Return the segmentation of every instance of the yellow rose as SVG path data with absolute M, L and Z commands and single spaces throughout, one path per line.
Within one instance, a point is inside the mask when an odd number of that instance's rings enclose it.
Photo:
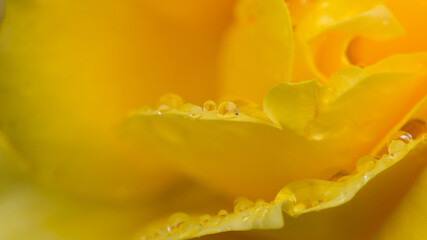
M 113 1 L 6 0 L 4 15 L 0 31 L 0 131 L 0 239 L 181 239 L 209 235 L 214 238 L 249 239 L 422 239 L 427 233 L 424 228 L 427 173 L 424 168 L 427 151 L 425 141 L 427 110 L 425 101 L 427 90 L 427 32 L 421 23 L 426 17 L 427 5 L 421 1 L 340 0 L 318 1 L 247 0 Z

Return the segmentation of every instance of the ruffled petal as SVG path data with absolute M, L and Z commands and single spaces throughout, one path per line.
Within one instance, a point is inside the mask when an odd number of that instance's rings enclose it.
M 401 140 L 392 140 L 388 146 L 389 152 L 378 159 L 367 156 L 360 159 L 357 164 L 357 172 L 351 175 L 341 176 L 332 181 L 314 180 L 301 180 L 290 183 L 278 193 L 274 201 L 266 202 L 261 200 L 253 202 L 245 198 L 240 198 L 235 201 L 233 212 L 229 213 L 225 210 L 219 211 L 217 215 L 189 216 L 183 213 L 178 213 L 171 216 L 166 224 L 153 226 L 144 229 L 142 235 L 144 239 L 188 239 L 216 233 L 231 231 L 245 231 L 253 229 L 274 229 L 284 227 L 280 232 L 271 231 L 254 233 L 263 236 L 263 239 L 301 239 L 310 239 L 314 236 L 332 239 L 356 239 L 365 238 L 373 233 L 396 204 L 406 189 L 413 181 L 419 171 L 427 163 L 423 156 L 427 151 L 427 143 L 422 135 L 408 143 Z M 308 231 L 301 231 L 308 228 L 312 230 Z M 401 184 L 396 188 L 395 183 Z M 384 186 L 390 190 L 383 190 Z M 384 201 L 389 202 L 384 206 Z M 335 229 L 338 224 L 340 229 Z M 358 228 L 354 227 L 357 222 Z M 298 217 L 293 219 L 288 217 Z
M 426 67 L 427 54 L 421 52 L 420 54 L 404 55 L 392 57 L 365 69 L 361 69 L 357 67 L 349 67 L 343 68 L 333 74 L 327 85 L 320 85 L 313 81 L 298 83 L 281 83 L 267 93 L 264 102 L 264 108 L 269 117 L 274 121 L 310 139 L 321 140 L 333 139 L 338 143 L 347 146 L 351 145 L 358 149 L 365 149 L 379 143 L 382 138 L 408 114 L 410 110 L 427 94 Z M 354 141 L 354 135 L 358 136 L 359 142 Z M 403 97 L 396 98 L 397 93 Z M 340 149 L 338 144 L 334 149 Z
M 255 101 L 260 102 L 264 93 L 276 83 L 282 81 L 290 81 L 291 71 L 293 45 L 292 38 L 292 30 L 288 11 L 285 4 L 282 0 L 273 0 L 269 1 L 255 0 L 240 0 L 235 9 L 235 21 L 224 39 L 221 62 L 222 74 L 220 89 L 222 95 L 231 96 L 237 96 Z
M 359 35 L 372 39 L 381 40 L 394 38 L 403 34 L 403 30 L 390 12 L 378 1 L 320 1 L 310 2 L 290 1 L 290 6 L 295 26 L 295 63 L 293 75 L 293 81 L 303 81 L 314 77 L 323 82 L 327 81 L 327 77 L 341 67 L 349 65 L 346 55 L 347 48 L 350 40 Z

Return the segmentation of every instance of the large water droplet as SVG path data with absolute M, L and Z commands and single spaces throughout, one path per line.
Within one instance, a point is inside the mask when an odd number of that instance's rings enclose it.
M 407 144 L 405 141 L 399 140 L 394 140 L 389 144 L 388 149 L 388 151 L 391 156 L 399 156 L 405 154 L 407 150 Z
M 236 213 L 244 211 L 254 206 L 254 203 L 246 198 L 239 198 L 234 201 L 234 212 Z
M 203 107 L 204 111 L 214 111 L 218 108 L 217 107 L 216 103 L 212 100 L 208 100 L 204 103 Z
M 224 117 L 231 118 L 235 117 L 240 113 L 236 104 L 230 101 L 225 101 L 220 104 L 218 108 L 218 113 L 219 115 Z
M 413 137 L 410 133 L 403 131 L 398 131 L 390 136 L 388 143 L 388 145 L 390 145 L 392 141 L 399 140 L 404 142 L 405 143 L 409 143 L 413 141 Z
M 178 229 L 183 227 L 184 225 L 189 223 L 191 219 L 190 218 L 187 214 L 181 212 L 171 215 L 171 216 L 168 221 L 167 231 L 172 232 Z
M 164 94 L 166 95 L 162 95 L 159 100 L 159 105 L 164 105 L 168 106 L 173 109 L 180 107 L 183 103 L 183 99 L 178 95 L 174 94 Z

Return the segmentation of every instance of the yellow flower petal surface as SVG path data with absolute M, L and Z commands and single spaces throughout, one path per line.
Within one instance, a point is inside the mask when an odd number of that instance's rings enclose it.
M 425 138 L 421 137 L 407 144 L 400 140 L 393 140 L 389 146 L 389 154 L 385 154 L 379 159 L 367 156 L 359 159 L 357 166 L 357 173 L 339 178 L 333 181 L 311 180 L 302 180 L 293 182 L 282 189 L 273 201 L 268 203 L 261 200 L 254 202 L 244 198 L 240 198 L 235 201 L 233 212 L 229 213 L 225 210 L 219 211 L 217 215 L 188 216 L 182 212 L 171 216 L 167 225 L 144 230 L 144 239 L 186 239 L 198 237 L 208 234 L 231 231 L 245 231 L 253 229 L 271 229 L 285 227 L 279 232 L 257 233 L 264 238 L 281 239 L 298 239 L 302 236 L 309 240 L 314 236 L 328 237 L 332 239 L 358 239 L 369 236 L 376 230 L 392 208 L 398 201 L 400 195 L 405 192 L 405 187 L 412 183 L 418 171 L 427 163 L 423 157 L 426 152 Z M 391 191 L 381 191 L 382 187 L 390 187 L 393 182 L 401 184 Z M 353 226 L 359 221 L 365 220 L 368 224 L 361 224 L 365 231 L 360 231 Z M 349 214 L 354 214 L 344 221 L 331 224 Z M 335 225 L 339 225 L 345 228 L 335 231 Z M 373 212 L 373 208 L 377 211 L 376 216 L 372 216 Z M 300 232 L 308 227 L 311 231 Z M 385 198 L 392 196 L 396 198 L 390 200 Z M 384 206 L 383 202 L 388 200 L 389 204 Z M 285 218 L 282 217 L 282 212 L 286 213 Z M 290 220 L 289 217 L 298 217 Z M 398 178 L 408 177 L 404 180 Z
M 148 146 L 168 160 L 168 164 L 193 177 L 234 196 L 240 196 L 272 198 L 274 193 L 285 184 L 298 179 L 307 178 L 328 179 L 339 172 L 352 172 L 356 159 L 373 151 L 396 125 L 398 125 L 426 93 L 425 65 L 412 65 L 412 63 L 425 58 L 425 53 L 392 58 L 365 70 L 355 67 L 344 68 L 333 76 L 328 84 L 321 86 L 315 81 L 299 83 L 281 83 L 267 94 L 264 106 L 266 112 L 277 125 L 268 120 L 259 107 L 252 107 L 226 102 L 219 104 L 217 109 L 211 110 L 187 103 L 177 108 L 162 106 L 158 109 L 137 112 L 128 119 L 125 129 L 126 134 L 138 138 L 140 146 Z M 394 68 L 397 63 L 402 63 L 402 68 Z M 401 92 L 400 97 L 396 99 L 396 92 Z M 393 68 L 393 72 L 389 72 L 389 68 Z
M 357 37 L 352 43 L 349 49 L 349 56 L 351 63 L 364 66 L 370 65 L 382 59 L 395 54 L 411 53 L 421 51 L 427 51 L 427 31 L 422 23 L 427 21 L 427 3 L 423 0 L 410 0 L 406 1 L 396 0 L 385 0 L 384 4 L 393 14 L 405 30 L 405 34 L 398 38 L 392 40 L 380 42 L 374 39 L 369 39 L 365 37 Z
M 124 2 L 105 1 L 101 4 L 95 1 L 7 0 L 7 7 L 0 31 L 0 128 L 8 137 L 12 145 L 33 167 L 33 173 L 38 176 L 39 181 L 81 194 L 118 199 L 150 197 L 177 178 L 176 173 L 165 165 L 159 165 L 156 156 L 147 149 L 133 149 L 116 136 L 115 131 L 117 124 L 142 101 L 149 102 L 165 91 L 173 89 L 195 101 L 206 95 L 216 95 L 213 80 L 217 73 L 214 66 L 220 36 L 231 16 L 231 1 L 206 1 L 189 10 L 188 5 L 199 1 L 190 0 L 179 7 L 198 14 L 179 15 L 182 10 L 163 1 L 159 4 L 148 1 L 133 0 Z M 203 79 L 205 84 L 199 87 L 199 79 Z M 200 15 L 201 10 L 210 13 Z M 199 24 L 187 25 L 193 21 Z
M 392 57 L 366 69 L 361 69 L 357 67 L 349 67 L 343 68 L 333 74 L 327 85 L 320 85 L 313 81 L 298 83 L 280 83 L 266 94 L 264 105 L 265 110 L 272 120 L 309 138 L 318 140 L 327 139 L 333 139 L 337 142 L 347 141 L 346 146 L 353 144 L 358 144 L 353 137 L 356 132 L 360 140 L 358 149 L 362 149 L 363 143 L 372 146 L 379 141 L 378 137 L 384 136 L 408 113 L 408 109 L 412 108 L 425 96 L 427 87 L 426 74 L 426 67 L 427 53 L 404 55 Z M 412 94 L 404 98 L 395 98 L 398 92 Z M 381 127 L 373 124 L 381 122 Z
M 265 1 L 259 0 L 240 0 L 235 9 L 235 18 L 234 23 L 225 37 L 221 63 L 222 72 L 223 72 L 220 84 L 220 89 L 222 94 L 228 96 L 236 96 L 249 99 L 257 102 L 261 102 L 263 94 L 272 86 L 276 83 L 282 81 L 290 81 L 292 54 L 293 49 L 291 24 L 288 11 L 285 5 L 284 1 L 278 0 Z
M 293 81 L 303 81 L 315 77 L 323 82 L 327 81 L 327 77 L 340 68 L 349 64 L 346 55 L 348 43 L 356 36 L 364 36 L 371 39 L 381 40 L 394 38 L 403 34 L 403 30 L 392 15 L 387 8 L 381 5 L 381 1 L 339 1 L 290 1 L 290 7 L 295 27 L 295 63 L 293 75 Z

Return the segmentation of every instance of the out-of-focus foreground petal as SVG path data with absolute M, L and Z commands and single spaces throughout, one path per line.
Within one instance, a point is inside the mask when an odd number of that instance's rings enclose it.
M 212 82 L 216 75 L 214 64 L 220 35 L 231 16 L 231 1 L 206 1 L 204 5 L 190 0 L 172 9 L 164 0 L 160 6 L 152 1 L 133 0 L 124 2 L 108 1 L 99 4 L 95 1 L 7 0 L 5 17 L 1 25 L 0 42 L 0 128 L 8 137 L 12 145 L 30 164 L 35 175 L 45 183 L 88 195 L 113 198 L 146 197 L 163 190 L 163 186 L 176 179 L 174 171 L 162 164 L 148 149 L 136 150 L 119 139 L 115 134 L 116 125 L 128 112 L 143 102 L 149 102 L 158 97 L 158 94 L 172 89 L 196 101 L 207 95 L 216 95 Z M 185 9 L 188 14 L 180 15 L 180 8 Z M 199 15 L 202 10 L 210 14 Z M 197 22 L 200 24 L 185 24 L 189 22 Z M 200 78 L 205 82 L 199 85 Z
M 180 210 L 184 210 L 196 214 L 209 210 L 213 211 L 218 208 L 221 203 L 226 205 L 226 201 L 217 194 L 193 183 L 188 183 L 176 186 L 174 190 L 149 201 L 143 201 L 138 203 L 116 204 L 103 200 L 92 201 L 87 199 L 60 193 L 39 186 L 35 184 L 20 182 L 9 183 L 7 186 L 0 184 L 0 238 L 9 240 L 16 239 L 55 239 L 81 240 L 104 239 L 108 240 L 131 239 L 142 225 L 146 225 L 156 217 Z M 214 200 L 209 206 L 205 205 L 206 199 Z M 192 205 L 188 205 L 188 201 L 194 201 Z M 173 205 L 169 204 L 173 200 Z
M 222 95 L 231 96 L 236 96 L 258 102 L 261 102 L 264 94 L 268 89 L 276 83 L 283 81 L 291 81 L 291 73 L 293 48 L 292 31 L 289 14 L 284 2 L 281 0 L 264 1 L 260 0 L 240 0 L 235 8 L 234 18 L 234 23 L 229 30 L 224 40 L 223 53 L 220 64 L 222 75 L 219 89 Z
M 396 56 L 364 70 L 355 67 L 343 69 L 333 76 L 327 85 L 318 86 L 316 82 L 292 83 L 281 83 L 267 94 L 264 105 L 266 112 L 277 125 L 269 121 L 260 107 L 246 106 L 242 103 L 223 102 L 216 108 L 210 108 L 208 103 L 205 112 L 200 106 L 185 104 L 177 108 L 163 106 L 157 110 L 149 110 L 138 112 L 130 117 L 125 124 L 125 133 L 139 139 L 140 146 L 149 146 L 169 160 L 168 164 L 209 185 L 235 196 L 244 196 L 269 199 L 284 185 L 295 180 L 305 178 L 328 179 L 340 172 L 352 172 L 357 159 L 374 151 L 394 128 L 401 125 L 407 115 L 427 92 L 426 65 L 421 63 L 427 59 L 425 54 L 415 54 L 404 56 Z M 400 93 L 396 99 L 396 92 Z M 417 66 L 414 62 L 420 62 Z

